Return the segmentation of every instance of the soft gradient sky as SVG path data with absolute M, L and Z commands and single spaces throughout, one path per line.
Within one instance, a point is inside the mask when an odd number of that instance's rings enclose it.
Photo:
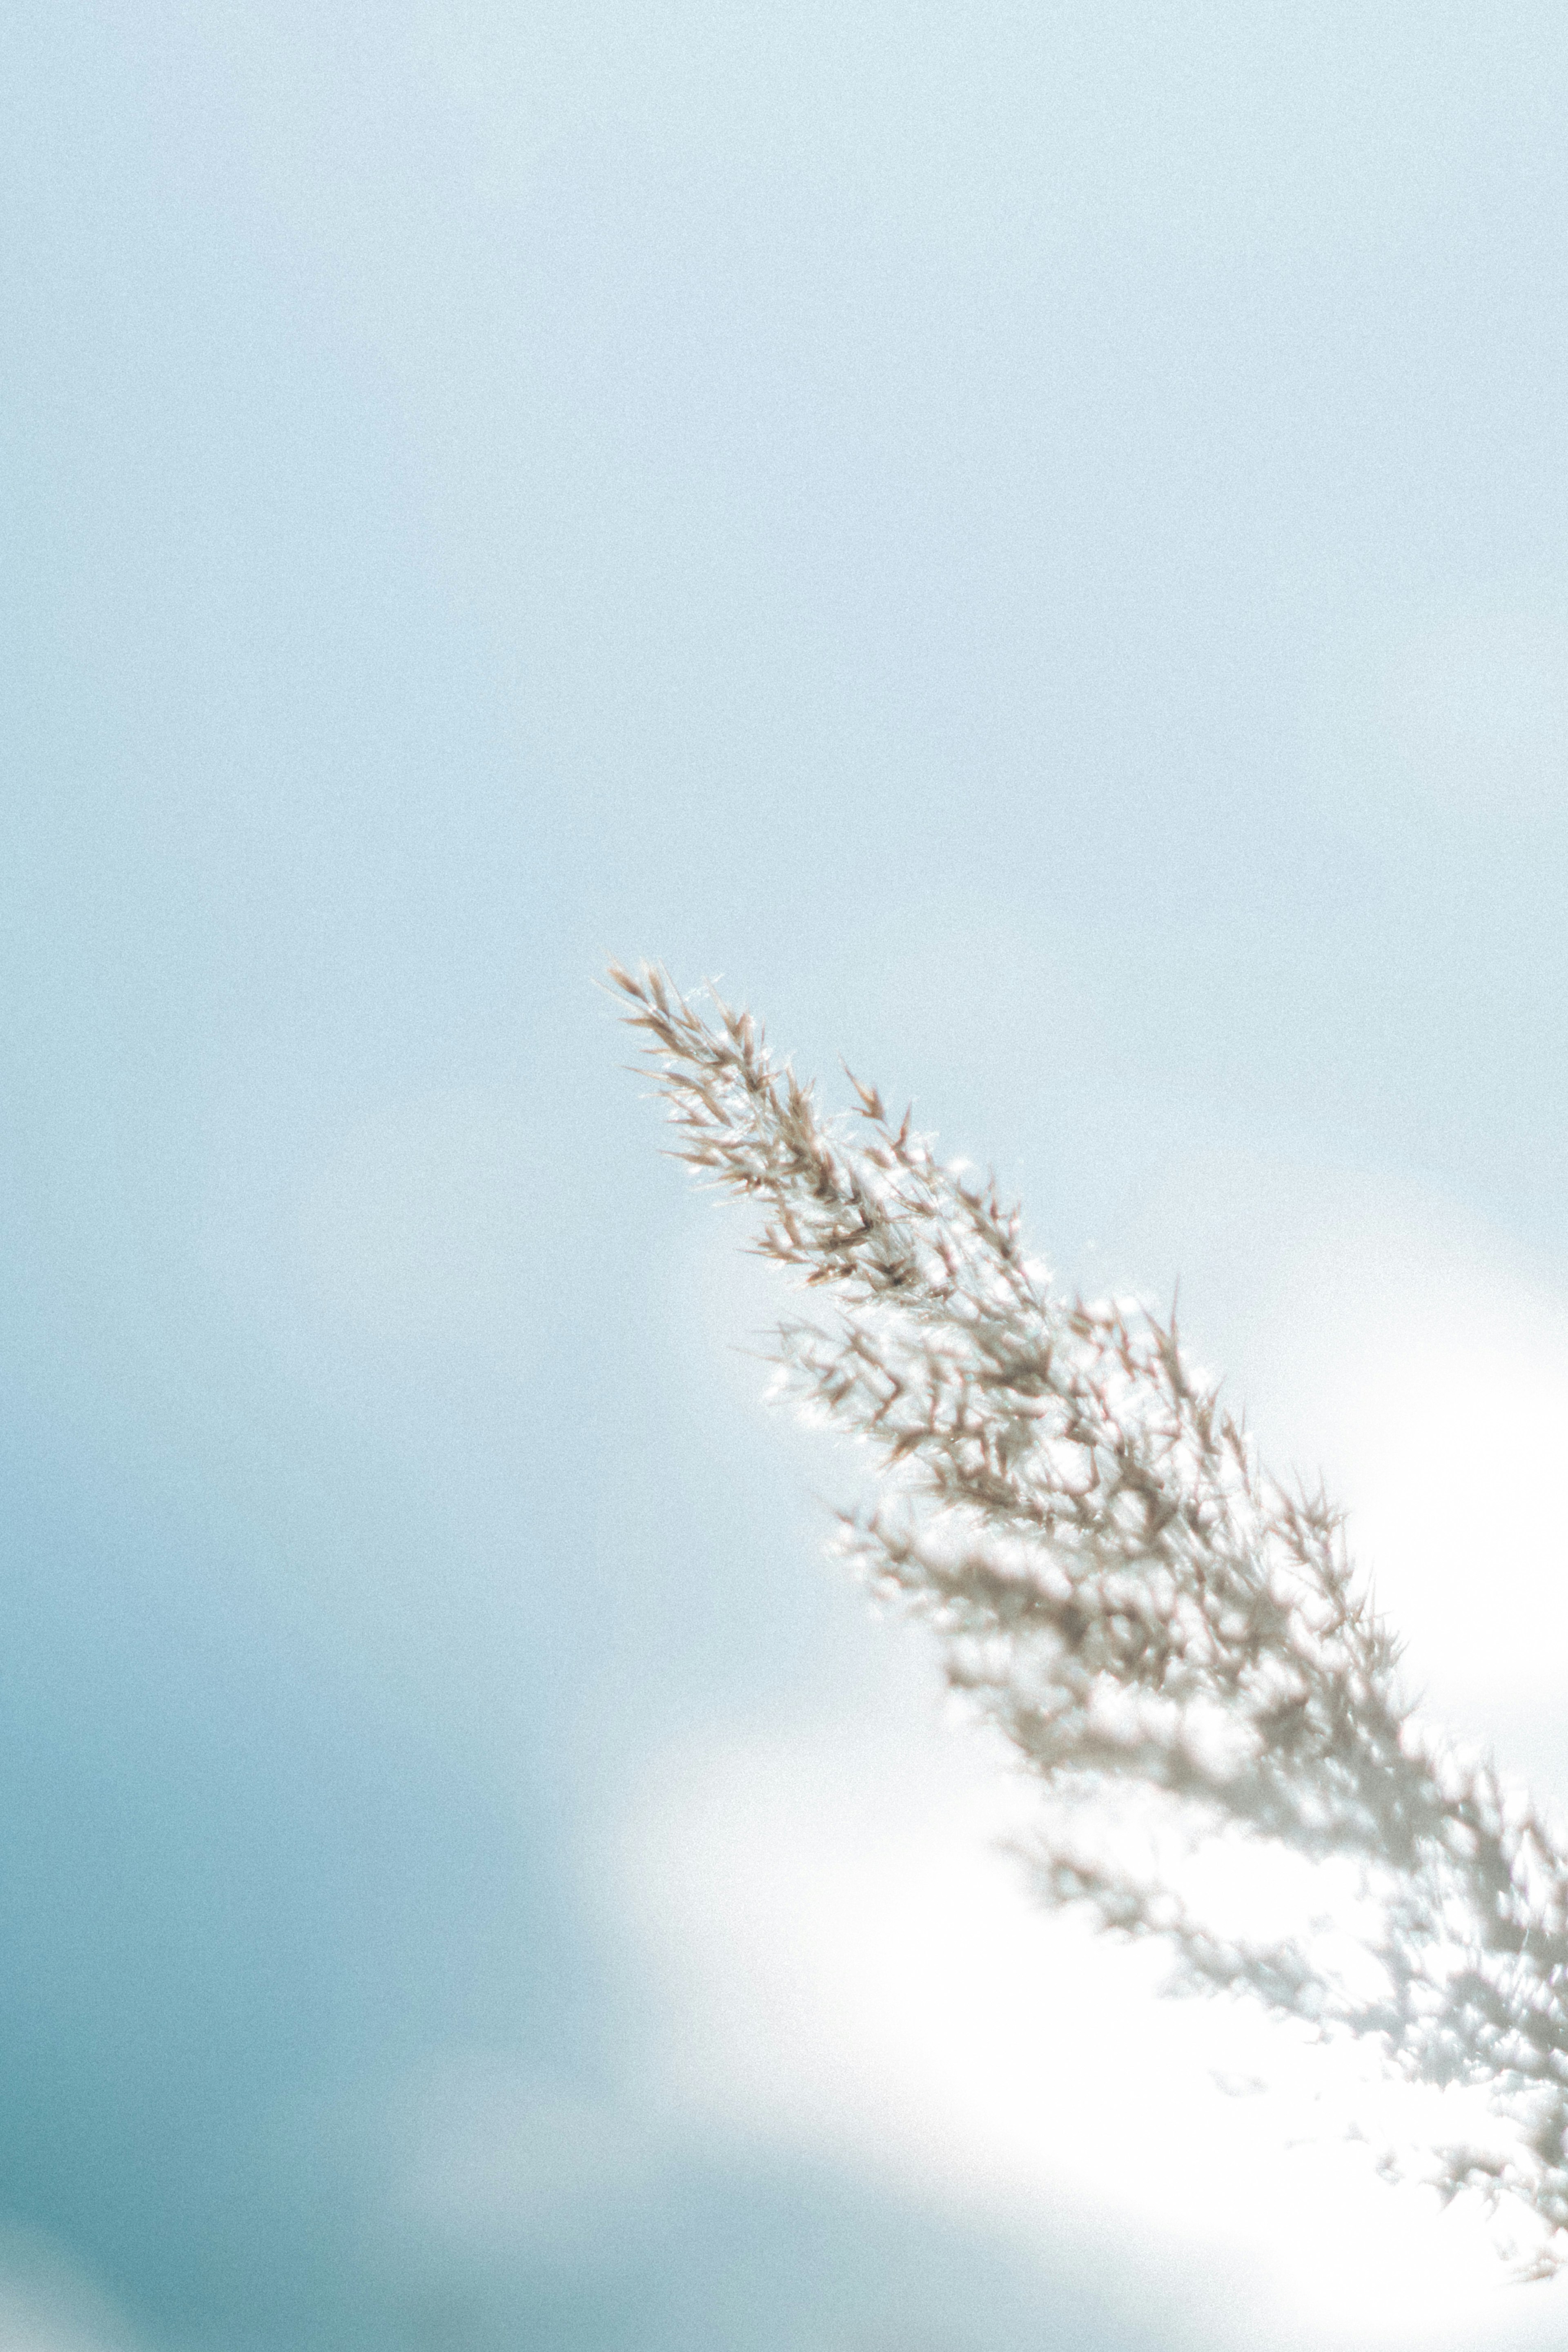
M 1104 2352 L 1558 2342 L 1567 2292 L 1483 2292 L 1466 2234 L 1333 2158 L 1281 2153 L 1284 2116 L 1213 2094 L 1205 2025 L 1030 1915 L 996 1853 L 990 1760 L 942 1718 L 929 1669 L 818 1558 L 839 1464 L 764 1416 L 747 1343 L 776 1305 L 727 1222 L 682 1188 L 594 979 L 611 953 L 723 980 L 830 1079 L 841 1053 L 1025 1194 L 1033 1241 L 1072 1279 L 1183 1289 L 1185 1322 L 1280 1459 L 1327 1467 L 1437 1705 L 1568 1795 L 1568 1543 L 1559 1503 L 1568 1399 L 1568 18 L 1548 5 L 929 5 L 711 0 L 11 0 L 0 25 L 5 626 L 0 1020 L 0 2345 L 37 2352 Z

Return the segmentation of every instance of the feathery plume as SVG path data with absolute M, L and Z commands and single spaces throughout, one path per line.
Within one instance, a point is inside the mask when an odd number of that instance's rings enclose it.
M 1498 2128 L 1382 2162 L 1487 2203 L 1521 2275 L 1546 2276 L 1568 2260 L 1568 1853 L 1528 1796 L 1416 1720 L 1397 1675 L 1399 1646 L 1352 1570 L 1339 1515 L 1321 1492 L 1291 1491 L 1264 1474 L 1246 1431 L 1184 1358 L 1175 1318 L 1059 1295 L 1024 1249 L 1017 1211 L 946 1164 L 860 1079 L 852 1122 L 827 1118 L 750 1015 L 713 998 L 709 1018 L 650 966 L 634 975 L 612 965 L 689 1166 L 761 1212 L 760 1249 L 831 1305 L 823 1319 L 788 1321 L 777 1334 L 781 1386 L 800 1407 L 873 1447 L 884 1501 L 842 1518 L 841 1548 L 876 1592 L 924 1619 L 939 1637 L 948 1680 L 1005 1736 L 1042 1795 L 1029 1861 L 1040 1895 L 1124 1939 L 1157 1938 L 1174 1957 L 1178 1989 L 1243 1996 L 1325 2041 L 1357 2044 L 1406 2084 L 1479 2096 Z M 1202 1863 L 1229 1854 L 1322 1893 L 1284 1930 L 1261 1934 L 1228 1923 Z

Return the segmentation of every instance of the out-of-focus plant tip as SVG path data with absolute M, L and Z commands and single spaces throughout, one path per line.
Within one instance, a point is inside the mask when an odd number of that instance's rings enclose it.
M 1040 1793 L 1027 1859 L 1040 1895 L 1120 1937 L 1157 1939 L 1175 1956 L 1174 1989 L 1242 1995 L 1324 2042 L 1358 2043 L 1389 2076 L 1426 2088 L 1439 2125 L 1422 2145 L 1379 2152 L 1383 2169 L 1484 2200 L 1520 2275 L 1546 2276 L 1568 2261 L 1568 1855 L 1539 1809 L 1493 1768 L 1417 1722 L 1398 1673 L 1399 1646 L 1352 1570 L 1339 1515 L 1322 1494 L 1286 1487 L 1260 1468 L 1249 1435 L 1184 1357 L 1176 1325 L 1136 1306 L 1062 1296 L 1023 1247 L 1018 1213 L 948 1164 L 856 1079 L 857 1111 L 829 1118 L 748 1013 L 683 999 L 660 970 L 612 968 L 691 1168 L 761 1212 L 760 1249 L 810 1286 L 827 1312 L 778 1331 L 780 1391 L 874 1451 L 881 1500 L 841 1519 L 841 1547 L 876 1591 L 924 1618 L 939 1638 L 948 1681 L 1004 1734 Z M 1305 1889 L 1286 1927 L 1261 1933 L 1226 1916 L 1234 1857 L 1255 1883 Z M 1487 2127 L 1448 2132 L 1453 2105 Z

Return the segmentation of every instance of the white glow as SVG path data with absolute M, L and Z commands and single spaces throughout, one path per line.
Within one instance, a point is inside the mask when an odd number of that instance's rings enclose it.
M 1568 1786 L 1568 1742 L 1554 1753 L 1549 1727 L 1568 1697 L 1568 1527 L 1559 1499 L 1559 1470 L 1568 1421 L 1568 1303 L 1543 1270 L 1443 1198 L 1352 1169 L 1311 1169 L 1238 1153 L 1173 1167 L 1137 1215 L 1139 1266 L 1166 1284 L 1182 1268 L 1184 1328 L 1200 1360 L 1227 1375 L 1226 1398 L 1243 1405 L 1272 1469 L 1324 1476 L 1329 1493 L 1347 1509 L 1350 1547 L 1385 1612 L 1407 1639 L 1409 1675 L 1437 1717 L 1497 1745 L 1500 1759 Z
M 1421 2344 L 1461 2311 L 1474 2329 L 1510 2315 L 1499 2305 L 1497 2265 L 1477 2225 L 1437 2213 L 1421 2193 L 1392 2194 L 1309 2108 L 1322 2058 L 1293 2067 L 1278 2034 L 1202 2006 L 1155 2000 L 1156 1972 L 1145 1957 L 1103 1948 L 1040 1915 L 995 1842 L 1007 1805 L 971 1744 L 904 1694 L 874 1723 L 839 1723 L 686 1759 L 670 1773 L 664 1807 L 633 1824 L 626 1841 L 634 1910 L 669 1991 L 666 2094 L 715 2124 L 800 2143 L 1042 2248 L 1114 2212 L 1187 2284 L 1217 2258 L 1252 2287 L 1249 2324 L 1278 2326 L 1287 2307 L 1333 2340 Z M 1249 2100 L 1223 2095 L 1209 2070 L 1279 2077 L 1283 2056 L 1285 2091 Z M 1290 2149 L 1291 2134 L 1326 2132 L 1328 2144 Z
M 1568 1413 L 1568 1303 L 1552 1294 L 1540 1270 L 1513 1263 L 1491 1237 L 1427 1202 L 1397 1203 L 1385 1223 L 1333 1222 L 1284 1255 L 1268 1346 L 1280 1362 L 1293 1349 L 1300 1368 L 1281 1381 L 1287 1457 L 1325 1472 L 1331 1491 L 1348 1507 L 1351 1547 L 1385 1612 L 1409 1641 L 1408 1675 L 1437 1718 L 1496 1745 L 1501 1761 L 1561 1782 L 1565 1758 L 1542 1732 L 1568 1696 L 1568 1530 L 1559 1490 Z

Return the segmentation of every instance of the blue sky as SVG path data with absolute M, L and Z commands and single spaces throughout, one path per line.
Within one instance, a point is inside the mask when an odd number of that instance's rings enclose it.
M 1445 1709 L 1568 1794 L 1555 1468 L 1567 1398 L 1568 306 L 1568 30 L 1548 7 L 664 5 L 15 1 L 0 31 L 5 781 L 0 845 L 0 1548 L 6 1597 L 0 1652 L 0 2326 L 45 2352 L 488 2352 L 488 2347 L 876 2352 L 1345 2342 L 1533 2345 L 1562 2325 L 1551 2298 L 1475 2299 L 1453 2234 L 1374 2184 L 1279 2153 L 1275 2122 L 1214 2107 L 1195 2031 L 1027 1917 L 988 1840 L 987 1767 L 942 1719 L 926 1668 L 819 1559 L 834 1460 L 765 1417 L 745 1345 L 777 1308 L 725 1220 L 682 1190 L 595 980 L 611 954 L 716 975 L 830 1079 L 841 1055 L 1024 1193 L 1033 1241 L 1071 1278 L 1170 1288 L 1279 1458 L 1324 1464 Z

